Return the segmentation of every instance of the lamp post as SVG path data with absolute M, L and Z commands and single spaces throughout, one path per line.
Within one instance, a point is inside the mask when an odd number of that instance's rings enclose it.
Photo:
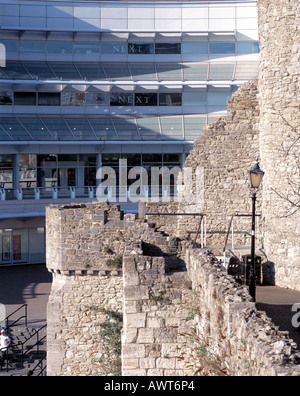
M 259 188 L 265 173 L 260 169 L 259 165 L 258 158 L 257 158 L 256 162 L 252 169 L 248 171 L 250 178 L 251 187 L 252 191 L 252 223 L 251 246 L 251 262 L 249 282 L 249 292 L 255 303 L 256 301 L 256 294 L 255 259 L 255 232 L 256 210 L 256 196 L 258 188 Z

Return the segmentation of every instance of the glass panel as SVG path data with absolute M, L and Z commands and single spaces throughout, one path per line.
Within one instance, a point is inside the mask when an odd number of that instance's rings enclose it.
M 181 71 L 181 66 L 177 64 L 157 64 L 157 67 L 158 77 L 160 81 L 167 80 L 180 81 L 182 80 Z
M 180 93 L 161 93 L 159 96 L 159 105 L 162 106 L 182 106 L 182 94 Z
M 23 62 L 24 66 L 28 72 L 29 72 L 33 79 L 41 79 L 39 80 L 46 79 L 54 79 L 56 78 L 54 74 L 50 68 L 47 63 L 41 63 L 43 62 L 35 63 L 31 63 Z
M 62 78 L 63 79 L 68 80 L 72 79 L 81 80 L 82 78 L 79 74 L 74 64 L 69 63 L 67 64 L 59 64 L 49 63 L 50 66 L 53 71 L 58 78 Z
M 26 129 L 35 140 L 40 141 L 46 141 L 50 140 L 52 141 L 53 139 L 45 127 L 39 119 L 31 117 L 29 118 L 25 117 L 27 118 L 22 118 L 22 123 Z
M 20 186 L 23 187 L 36 187 L 37 174 L 36 165 L 36 155 L 30 154 L 28 155 L 20 155 Z
M 181 44 L 179 43 L 156 43 L 155 46 L 155 53 L 158 54 L 181 54 Z
M 37 155 L 37 183 L 38 187 L 49 188 L 58 186 L 57 160 L 57 155 L 53 154 L 48 154 L 44 155 Z
M 62 92 L 61 95 L 61 102 L 62 106 L 83 106 L 85 103 L 85 93 L 81 92 L 80 93 L 70 92 Z
M 18 53 L 18 41 L 8 40 L 0 40 L 0 43 L 4 45 L 6 50 L 6 55 L 14 54 Z
M 182 54 L 208 54 L 208 43 L 183 43 L 182 46 Z
M 117 136 L 113 125 L 110 119 L 108 118 L 97 119 L 89 118 L 89 121 L 94 131 L 99 139 L 104 140 L 117 140 Z
M 129 70 L 128 65 L 124 64 L 103 64 L 104 70 L 107 76 L 110 80 L 131 80 L 131 74 Z
M 38 96 L 38 105 L 43 106 L 60 106 L 60 93 L 39 93 Z
M 48 43 L 47 41 L 47 52 L 51 54 L 72 54 L 73 52 L 73 42 L 53 42 L 49 41 Z
M 20 53 L 45 53 L 45 42 L 41 41 L 20 41 Z
M 206 105 L 207 99 L 207 92 L 205 91 L 201 92 L 184 92 L 183 95 L 182 99 L 184 107 L 185 106 L 193 106 Z
M 137 121 L 138 129 L 142 140 L 161 140 L 161 135 L 159 123 L 159 119 L 155 117 L 151 118 L 138 118 Z
M 13 262 L 16 263 L 27 263 L 28 261 L 28 229 L 23 229 L 21 230 L 13 230 L 12 247 L 12 254 Z
M 192 141 L 193 141 L 203 135 L 202 130 L 203 129 L 205 128 L 206 124 L 206 119 L 204 118 L 189 118 L 185 117 L 184 121 L 185 133 L 185 140 Z
M 100 52 L 100 44 L 98 43 L 81 43 L 76 42 L 75 44 L 74 42 L 74 54 L 83 54 L 88 55 L 99 54 Z
M 208 92 L 208 105 L 211 106 L 227 106 L 227 100 L 230 96 L 231 98 L 232 93 L 228 91 L 229 92 Z
M 163 156 L 163 161 L 164 165 L 172 165 L 176 164 L 177 165 L 181 165 L 181 161 L 180 156 L 179 154 L 166 154 L 164 155 Z
M 13 92 L 11 91 L 0 91 L 0 105 L 12 105 L 13 101 Z
M 148 54 L 154 54 L 154 44 L 143 44 L 129 43 L 128 46 L 128 54 L 139 54 L 143 55 Z
M 50 131 L 55 140 L 62 141 L 66 141 L 75 140 L 74 137 L 67 126 L 65 122 L 62 118 L 48 118 L 42 117 L 41 119 L 42 121 Z
M 213 42 L 215 43 L 209 43 L 209 50 L 211 54 L 224 54 L 228 53 L 233 54 L 235 53 L 235 44 L 234 42 L 230 43 L 217 43 Z
M 136 93 L 135 96 L 135 106 L 157 106 L 158 102 L 157 96 L 159 96 L 155 93 L 141 93 L 143 94 Z
M 183 138 L 183 130 L 182 119 L 181 117 L 177 118 L 166 118 L 162 117 L 161 120 L 161 124 L 163 136 L 164 141 L 165 140 L 182 140 Z
M 94 63 L 92 64 L 86 64 L 78 63 L 76 65 L 82 77 L 83 78 L 89 80 L 95 81 L 96 80 L 105 80 L 107 79 L 102 66 L 99 64 Z
M 140 140 L 137 130 L 137 127 L 134 119 L 113 119 L 113 122 L 118 134 L 120 140 Z
M 1 72 L 2 71 L 6 74 L 7 78 L 12 79 L 31 79 L 31 77 L 20 63 L 16 62 L 7 62 L 6 65 L 6 67 L 1 68 Z
M 14 104 L 17 105 L 25 105 L 27 106 L 36 105 L 36 93 L 28 92 L 29 93 L 23 92 L 15 92 L 14 95 Z
M 206 64 L 184 64 L 183 66 L 184 80 L 187 81 L 207 81 L 208 65 Z
M 259 43 L 257 42 L 237 42 L 237 53 L 240 54 L 246 54 L 255 53 L 259 53 Z
M 122 55 L 127 54 L 127 43 L 102 43 L 101 46 L 101 53 L 104 54 L 111 54 Z
M 96 140 L 96 138 L 87 120 L 83 118 L 74 118 L 70 119 L 65 119 L 71 130 L 77 140 Z
M 156 166 L 161 167 L 162 165 L 162 154 L 143 154 L 142 157 L 142 162 L 143 166 Z
M 146 80 L 155 81 L 157 80 L 157 76 L 154 64 L 131 64 L 129 65 L 132 75 L 134 81 L 141 81 Z
M 0 124 L 3 128 L 3 129 L 7 131 L 12 138 L 17 141 L 19 140 L 22 141 L 32 140 L 32 139 L 29 135 L 24 128 L 16 118 L 8 117 L 6 118 L 2 117 L 4 118 L 0 118 Z
M 86 105 L 91 106 L 104 106 L 109 105 L 109 94 L 107 93 L 88 92 L 87 94 L 86 92 Z
M 210 67 L 209 79 L 212 80 L 233 80 L 234 64 L 211 64 Z
M 110 98 L 110 106 L 133 106 L 133 94 L 121 93 L 111 93 Z

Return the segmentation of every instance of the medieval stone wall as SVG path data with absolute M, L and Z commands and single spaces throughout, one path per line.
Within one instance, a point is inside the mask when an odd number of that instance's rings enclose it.
M 203 135 L 196 140 L 184 166 L 182 178 L 179 182 L 179 199 L 175 202 L 149 202 L 141 204 L 145 206 L 144 212 L 151 212 L 204 213 L 206 217 L 207 229 L 207 244 L 219 249 L 220 253 L 224 247 L 226 235 L 232 214 L 251 214 L 251 195 L 249 177 L 247 172 L 254 164 L 259 152 L 259 109 L 257 81 L 244 83 L 228 101 L 228 112 L 226 117 L 217 119 L 203 130 Z M 167 232 L 173 235 L 195 238 L 199 222 L 199 217 L 175 216 L 148 216 L 148 220 L 154 222 Z M 240 244 L 250 244 L 251 219 L 244 217 L 235 217 L 235 243 Z M 259 214 L 261 201 L 258 199 L 258 212 Z
M 115 206 L 97 203 L 85 205 L 53 206 L 47 208 L 47 266 L 54 276 L 48 307 L 48 344 L 47 371 L 49 376 L 87 376 L 116 374 L 122 363 L 123 376 L 174 376 L 191 375 L 199 369 L 199 351 L 203 350 L 200 340 L 209 340 L 210 359 L 217 359 L 218 365 L 229 375 L 290 375 L 299 374 L 295 346 L 285 333 L 281 333 L 263 313 L 258 313 L 248 294 L 205 249 L 192 249 L 191 241 L 169 236 L 144 220 L 136 219 L 136 215 L 125 215 Z M 123 327 L 122 346 L 122 359 L 106 342 L 110 335 L 103 336 L 105 325 L 114 317 L 119 317 Z M 117 253 L 122 254 L 122 266 L 111 267 L 106 259 Z M 114 247 L 114 254 L 108 254 L 107 240 L 119 242 Z
M 300 111 L 300 80 L 299 73 L 300 51 L 300 2 L 295 0 L 258 0 L 260 48 L 261 56 L 259 85 L 260 117 L 260 149 L 262 161 L 261 165 L 265 173 L 263 195 L 264 237 L 265 250 L 269 260 L 275 262 L 276 284 L 280 286 L 300 290 L 300 216 L 299 207 L 300 165 L 299 161 Z

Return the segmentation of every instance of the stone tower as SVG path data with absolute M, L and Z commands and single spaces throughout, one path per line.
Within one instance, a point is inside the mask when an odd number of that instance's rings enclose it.
M 264 179 L 263 194 L 264 235 L 265 251 L 269 260 L 275 262 L 276 285 L 300 290 L 300 212 L 299 208 L 300 196 L 299 178 L 300 162 L 299 158 L 300 138 L 300 77 L 299 73 L 300 51 L 300 4 L 298 0 L 258 0 L 259 26 L 261 60 L 259 84 L 260 100 L 260 143 L 261 165 L 266 174 Z

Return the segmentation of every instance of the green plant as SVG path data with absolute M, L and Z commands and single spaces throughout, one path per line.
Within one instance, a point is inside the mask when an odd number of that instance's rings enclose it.
M 110 310 L 105 311 L 108 317 L 105 322 L 101 326 L 100 335 L 102 339 L 103 343 L 103 351 L 102 355 L 98 361 L 101 365 L 102 371 L 101 375 L 106 375 L 121 376 L 121 334 L 123 326 L 123 319 L 122 315 L 117 312 Z
M 106 246 L 105 246 L 103 250 L 104 253 L 112 255 L 115 253 L 113 251 L 110 247 Z
M 108 259 L 106 262 L 106 265 L 111 268 L 115 268 L 117 269 L 122 268 L 123 262 L 123 255 L 119 254 L 119 255 L 112 259 Z

